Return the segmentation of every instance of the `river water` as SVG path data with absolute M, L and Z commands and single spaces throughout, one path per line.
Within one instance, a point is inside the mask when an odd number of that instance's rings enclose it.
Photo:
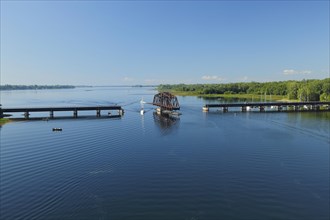
M 168 219 L 196 220 L 205 219 L 329 219 L 329 146 L 330 140 L 329 113 L 282 113 L 232 112 L 224 113 L 213 110 L 207 114 L 202 112 L 203 104 L 220 100 L 206 100 L 195 97 L 178 97 L 182 114 L 179 119 L 164 118 L 154 113 L 154 106 L 145 104 L 145 115 L 140 115 L 140 99 L 151 102 L 156 91 L 152 88 L 114 87 L 94 87 L 58 90 L 18 91 L 1 91 L 1 103 L 4 108 L 9 107 L 121 105 L 125 110 L 125 115 L 121 118 L 95 117 L 94 111 L 90 117 L 57 119 L 53 120 L 34 120 L 14 122 L 3 125 L 0 130 L 1 139 L 0 158 L 0 209 L 1 219 L 137 219 L 145 220 Z M 62 128 L 62 132 L 53 132 L 51 128 Z M 48 117 L 45 113 L 35 116 Z

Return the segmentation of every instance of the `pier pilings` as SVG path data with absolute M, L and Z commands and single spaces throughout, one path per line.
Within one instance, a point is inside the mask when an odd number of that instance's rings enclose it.
M 54 117 L 54 111 L 52 109 L 50 112 L 50 118 L 53 119 Z
M 229 111 L 229 108 L 233 107 L 235 109 L 240 108 L 241 112 L 245 112 L 249 111 L 254 108 L 259 109 L 259 112 L 268 112 L 267 108 L 275 109 L 271 111 L 276 111 L 276 107 L 277 108 L 277 112 L 282 112 L 291 111 L 295 112 L 308 111 L 329 111 L 330 109 L 330 102 L 308 101 L 310 102 L 260 102 L 246 103 L 248 102 L 242 103 L 231 103 L 211 104 L 207 104 L 203 106 L 203 110 L 204 112 L 208 112 L 211 108 L 221 108 L 224 113 Z

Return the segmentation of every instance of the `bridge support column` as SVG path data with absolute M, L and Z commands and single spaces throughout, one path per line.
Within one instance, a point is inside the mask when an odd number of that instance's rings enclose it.
M 54 111 L 51 110 L 50 113 L 50 118 L 53 119 L 54 117 Z
M 96 110 L 96 115 L 97 117 L 101 117 L 101 110 L 97 109 L 99 110 Z
M 119 110 L 118 111 L 119 115 L 122 116 L 124 115 L 124 111 L 125 110 L 121 109 Z
M 223 107 L 223 111 L 224 113 L 228 112 L 228 107 Z
M 294 107 L 294 111 L 299 111 L 299 109 L 300 109 L 298 105 L 295 105 Z
M 282 111 L 282 106 L 277 106 L 277 111 L 280 112 Z
M 24 118 L 27 119 L 29 119 L 29 115 L 30 115 L 28 111 L 27 110 L 24 114 Z
M 264 106 L 260 106 L 260 108 L 259 106 L 260 112 L 264 112 L 265 111 L 265 107 Z
M 76 118 L 78 117 L 78 112 L 79 111 L 75 110 L 73 112 L 73 117 Z
M 242 106 L 241 109 L 242 112 L 246 112 L 247 111 L 247 107 L 246 106 Z
M 316 105 L 313 105 L 312 108 L 312 110 L 317 111 L 321 110 L 320 109 L 320 106 Z

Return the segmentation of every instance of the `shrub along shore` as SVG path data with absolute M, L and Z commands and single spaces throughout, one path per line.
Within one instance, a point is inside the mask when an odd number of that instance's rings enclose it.
M 0 118 L 0 126 L 6 123 L 10 122 L 10 119 L 6 118 Z

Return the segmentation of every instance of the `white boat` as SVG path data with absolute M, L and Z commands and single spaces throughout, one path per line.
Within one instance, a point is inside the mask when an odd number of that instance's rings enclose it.
M 143 97 L 140 102 L 141 107 L 140 114 L 143 115 L 144 115 L 145 112 L 144 107 L 145 102 L 146 103 L 143 99 Z

